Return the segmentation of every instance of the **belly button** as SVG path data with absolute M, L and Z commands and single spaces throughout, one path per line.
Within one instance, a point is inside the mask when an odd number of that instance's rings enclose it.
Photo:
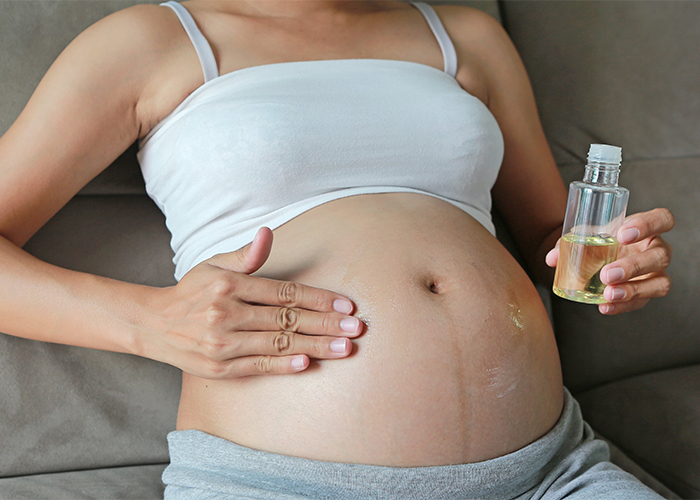
M 442 282 L 438 279 L 430 279 L 427 284 L 429 291 L 434 294 L 438 294 L 442 293 L 444 287 Z
M 448 276 L 438 275 L 428 272 L 419 279 L 418 284 L 426 289 L 431 293 L 437 295 L 441 295 L 447 293 L 451 287 L 451 281 Z

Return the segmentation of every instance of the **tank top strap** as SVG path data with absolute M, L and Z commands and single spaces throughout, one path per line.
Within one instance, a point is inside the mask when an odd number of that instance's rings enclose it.
M 202 68 L 205 83 L 219 76 L 217 63 L 210 45 L 196 24 L 194 19 L 187 9 L 176 1 L 172 0 L 159 5 L 169 7 L 174 11 L 181 23 L 192 43 L 195 49 Z
M 457 67 L 457 56 L 455 47 L 436 12 L 432 6 L 424 2 L 409 2 L 414 6 L 422 13 L 436 38 L 442 51 L 444 63 L 444 71 L 453 77 L 456 77 Z

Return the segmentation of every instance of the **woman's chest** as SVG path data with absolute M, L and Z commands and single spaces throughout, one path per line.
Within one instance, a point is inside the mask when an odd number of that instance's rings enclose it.
M 233 197 L 273 199 L 278 206 L 332 190 L 362 186 L 398 186 L 416 189 L 473 204 L 473 193 L 488 193 L 496 179 L 502 156 L 502 138 L 496 121 L 480 100 L 463 91 L 453 78 L 432 67 L 410 62 L 372 59 L 281 63 L 245 69 L 213 80 L 193 93 L 142 142 L 140 159 L 148 190 L 165 203 L 168 198 L 191 207 L 204 192 L 221 191 Z

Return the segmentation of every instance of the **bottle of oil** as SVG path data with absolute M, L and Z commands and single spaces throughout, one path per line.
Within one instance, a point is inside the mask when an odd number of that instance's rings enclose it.
M 624 221 L 628 201 L 629 191 L 618 185 L 621 160 L 621 148 L 609 145 L 591 144 L 583 181 L 570 183 L 569 193 L 558 262 L 555 275 L 553 290 L 558 296 L 574 301 L 593 304 L 604 303 L 603 292 L 605 287 L 600 278 L 600 271 L 607 264 L 617 259 L 619 244 L 616 238 L 616 233 Z

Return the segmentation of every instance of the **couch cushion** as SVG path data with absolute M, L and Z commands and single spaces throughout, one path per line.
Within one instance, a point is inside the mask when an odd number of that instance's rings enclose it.
M 26 251 L 45 261 L 58 266 L 108 277 L 128 282 L 158 286 L 166 286 L 175 284 L 174 276 L 173 253 L 170 247 L 170 235 L 165 225 L 164 216 L 146 195 L 96 195 L 75 197 L 44 226 L 24 247 Z
M 5 336 L 0 336 L 0 413 L 0 441 L 2 445 L 0 456 L 0 477 L 116 466 L 168 462 L 166 433 L 174 429 L 179 389 L 179 372 L 171 367 L 133 356 L 41 343 Z
M 503 22 L 522 56 L 533 84 L 543 124 L 557 163 L 583 163 L 590 142 L 606 142 L 623 146 L 623 166 L 625 159 L 700 157 L 700 60 L 697 55 L 700 38 L 697 22 L 700 17 L 700 2 L 639 1 L 635 2 L 594 2 L 586 0 L 543 1 L 535 0 L 505 0 L 500 3 Z
M 700 364 L 642 375 L 601 386 L 575 395 L 581 406 L 584 417 L 602 436 L 613 437 L 613 441 L 624 453 L 684 498 L 700 498 Z
M 103 469 L 89 470 L 0 479 L 0 500 L 130 500 L 158 500 L 163 498 L 164 486 L 160 478 L 166 464 L 158 464 L 129 467 L 118 467 Z

